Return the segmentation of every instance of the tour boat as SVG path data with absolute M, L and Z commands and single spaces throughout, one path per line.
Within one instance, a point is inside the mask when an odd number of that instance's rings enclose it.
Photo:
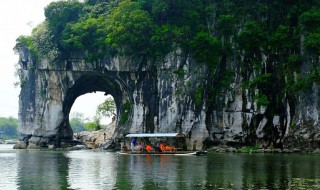
M 197 156 L 206 155 L 207 151 L 200 150 L 196 151 L 188 151 L 182 150 L 182 148 L 170 146 L 171 145 L 165 145 L 161 143 L 157 146 L 151 145 L 152 144 L 146 142 L 147 137 L 148 138 L 157 138 L 155 139 L 164 138 L 183 138 L 184 136 L 183 134 L 177 133 L 141 133 L 137 134 L 128 134 L 124 137 L 128 138 L 132 138 L 131 142 L 132 143 L 138 139 L 144 143 L 140 145 L 135 145 L 133 148 L 135 150 L 130 150 L 132 149 L 132 144 L 129 149 L 125 144 L 124 144 L 121 149 L 122 150 L 117 153 L 124 155 L 165 155 L 186 156 L 190 156 L 194 155 Z

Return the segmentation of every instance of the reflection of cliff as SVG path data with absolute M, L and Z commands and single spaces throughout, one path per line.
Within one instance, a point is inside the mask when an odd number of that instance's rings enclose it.
M 18 168 L 17 161 L 18 159 L 16 155 L 18 154 L 11 152 L 3 152 L 3 150 L 0 150 L 0 189 L 18 189 L 18 184 L 17 186 L 16 180 L 18 177 L 18 171 L 17 173 Z M 4 146 L 0 147 L 3 148 L 3 147 Z M 12 149 L 12 147 L 9 148 Z
M 52 151 L 48 152 L 38 151 L 18 152 L 15 159 L 7 162 L 11 166 L 1 165 L 5 173 L 8 168 L 12 168 L 12 178 L 3 178 L 8 180 L 11 185 L 4 182 L 5 187 L 12 187 L 12 189 L 30 190 L 45 189 L 51 190 L 62 189 L 138 189 L 162 189 L 179 190 L 184 189 L 188 190 L 199 189 L 295 189 L 301 188 L 304 189 L 318 189 L 319 185 L 320 169 L 320 161 L 316 155 L 302 155 L 292 154 L 288 155 L 274 154 L 217 154 L 200 157 L 192 156 L 144 156 L 138 155 L 130 156 L 111 153 L 92 151 L 84 151 L 61 152 L 56 152 Z M 1 182 L 0 187 L 4 187 Z
M 224 188 L 229 188 L 234 189 L 234 187 L 238 187 L 235 189 L 242 187 L 242 181 L 243 169 L 242 167 L 243 161 L 240 154 L 240 158 L 239 159 L 239 155 L 227 154 L 218 154 L 206 159 L 205 168 L 204 170 L 207 172 L 207 177 L 204 183 L 200 184 L 203 186 L 214 186 L 217 188 L 223 187 Z
M 150 155 L 142 156 L 133 155 L 131 156 L 120 156 L 117 164 L 121 167 L 118 171 L 116 188 L 123 187 L 130 187 L 133 189 L 143 189 L 154 188 L 156 187 L 162 189 L 194 189 L 193 184 L 197 181 L 202 181 L 207 178 L 206 166 L 205 161 L 208 158 L 204 157 L 200 158 L 196 157 L 190 157 L 168 156 L 154 156 Z
M 66 153 L 66 157 L 70 160 L 68 164 L 68 176 L 67 178 L 70 189 L 112 189 L 115 183 L 116 179 L 117 163 L 117 159 L 114 154 L 110 154 L 103 152 L 96 152 L 92 153 L 87 151 L 74 151 Z
M 18 177 L 17 185 L 18 185 L 20 190 L 41 189 L 53 190 L 58 189 L 64 189 L 68 187 L 67 177 L 68 175 L 68 169 L 67 171 L 69 159 L 62 154 L 64 153 L 58 152 L 52 152 L 46 153 L 41 151 L 27 152 L 22 151 L 17 153 Z

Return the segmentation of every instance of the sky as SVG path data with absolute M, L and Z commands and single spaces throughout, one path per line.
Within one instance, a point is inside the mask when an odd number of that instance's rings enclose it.
M 19 81 L 18 77 L 15 76 L 15 65 L 17 65 L 19 57 L 14 53 L 13 48 L 15 45 L 15 40 L 21 35 L 30 35 L 33 28 L 43 21 L 45 20 L 44 12 L 44 8 L 54 0 L 0 0 L 0 117 L 13 117 L 18 118 L 18 104 L 20 89 L 20 87 L 14 87 L 15 82 Z M 94 116 L 96 108 L 106 97 L 101 93 L 97 93 L 95 94 L 84 95 L 78 98 L 72 108 L 71 112 L 76 112 L 83 113 L 85 116 L 90 118 Z

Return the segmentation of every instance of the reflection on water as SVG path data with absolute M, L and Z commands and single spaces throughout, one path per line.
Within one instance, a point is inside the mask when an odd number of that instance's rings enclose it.
M 110 189 L 114 186 L 115 182 L 115 176 L 117 168 L 116 169 L 117 163 L 117 158 L 114 154 L 102 152 L 95 152 L 86 150 L 88 151 L 74 151 L 63 154 L 69 159 L 68 170 L 69 171 L 67 176 L 68 184 L 70 184 L 69 188 L 74 189 Z
M 207 157 L 188 157 L 166 156 L 144 156 L 132 155 L 130 156 L 121 156 L 118 163 L 119 168 L 116 187 L 120 189 L 127 187 L 132 187 L 132 189 L 154 189 L 154 187 L 162 189 L 194 189 L 190 182 L 194 181 L 196 179 L 203 180 L 201 179 L 206 179 L 205 164 Z
M 21 151 L 18 151 L 16 156 L 17 160 L 17 177 L 18 175 L 17 184 L 20 190 L 41 189 L 49 189 L 47 190 L 60 189 L 68 184 L 67 183 L 66 179 L 67 173 L 66 168 L 68 164 L 68 159 L 59 152 L 55 152 L 32 150 L 25 150 Z
M 231 189 L 320 189 L 320 160 L 318 155 L 302 155 L 292 154 L 288 155 L 274 154 L 210 154 L 206 156 L 199 157 L 191 156 L 159 156 L 120 155 L 101 151 L 83 150 L 79 151 L 50 151 L 28 150 L 13 150 L 11 145 L 0 145 L 0 189 L 22 189 L 20 190 L 39 189 L 128 189 Z
M 17 189 L 17 164 L 16 166 L 17 161 L 16 157 L 16 153 L 12 152 L 12 146 L 4 145 L 0 144 L 0 189 Z M 2 175 L 5 174 L 5 176 Z

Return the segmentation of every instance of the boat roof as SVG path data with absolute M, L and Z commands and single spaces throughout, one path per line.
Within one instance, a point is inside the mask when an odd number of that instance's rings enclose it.
M 124 137 L 142 137 L 140 138 L 145 137 L 155 137 L 153 138 L 158 137 L 184 137 L 184 135 L 180 133 L 139 133 L 135 134 L 128 134 Z

